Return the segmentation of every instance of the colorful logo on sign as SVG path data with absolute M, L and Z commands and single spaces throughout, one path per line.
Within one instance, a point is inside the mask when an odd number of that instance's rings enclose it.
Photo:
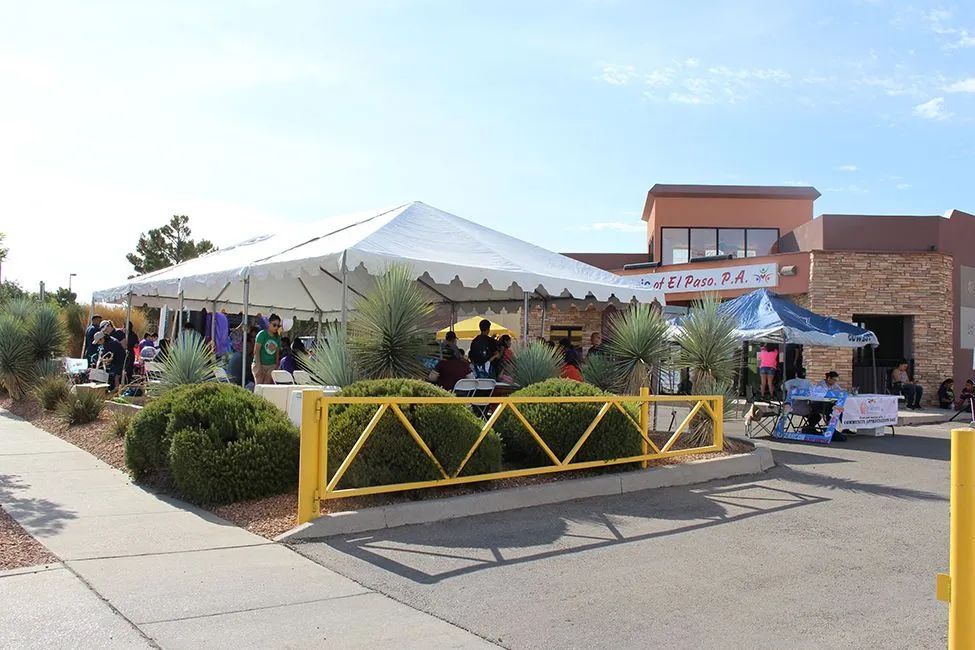
M 756 282 L 768 282 L 772 277 L 770 272 L 768 268 L 764 267 L 759 270 L 755 277 Z

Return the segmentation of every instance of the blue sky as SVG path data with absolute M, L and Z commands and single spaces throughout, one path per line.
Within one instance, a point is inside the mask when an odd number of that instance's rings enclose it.
M 652 183 L 813 184 L 823 193 L 816 212 L 939 214 L 952 207 L 975 212 L 971 178 L 975 156 L 975 9 L 968 3 L 816 2 L 434 2 L 5 3 L 0 28 L 0 224 L 12 250 L 2 274 L 29 284 L 65 285 L 71 271 L 80 294 L 115 283 L 130 271 L 124 259 L 140 232 L 179 212 L 189 214 L 196 233 L 224 245 L 260 232 L 292 227 L 329 215 L 418 199 L 555 250 L 638 251 L 644 247 L 639 213 Z

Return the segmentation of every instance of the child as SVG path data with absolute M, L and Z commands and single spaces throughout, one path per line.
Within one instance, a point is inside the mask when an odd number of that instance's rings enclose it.
M 778 350 L 776 345 L 771 343 L 766 343 L 758 353 L 760 382 L 761 380 L 760 396 L 764 396 L 767 386 L 770 399 L 774 394 L 774 382 L 779 360 Z
M 938 391 L 938 399 L 940 408 L 945 409 L 951 409 L 955 403 L 955 397 L 953 387 L 953 378 L 946 378 L 940 385 Z
M 958 410 L 962 410 L 969 407 L 970 402 L 975 396 L 975 381 L 969 378 L 965 383 L 959 397 L 957 405 Z

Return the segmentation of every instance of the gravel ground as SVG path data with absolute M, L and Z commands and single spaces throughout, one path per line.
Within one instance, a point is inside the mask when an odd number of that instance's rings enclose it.
M 7 570 L 53 563 L 58 561 L 54 555 L 27 533 L 23 529 L 4 509 L 0 506 L 0 570 Z

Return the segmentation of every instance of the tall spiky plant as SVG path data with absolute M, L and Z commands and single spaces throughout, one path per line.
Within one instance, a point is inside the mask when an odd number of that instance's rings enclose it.
M 523 387 L 560 376 L 564 363 L 562 356 L 558 349 L 551 347 L 540 341 L 532 341 L 520 346 L 515 350 L 508 371 L 516 385 Z
M 25 323 L 4 312 L 0 317 L 0 382 L 14 400 L 21 400 L 27 393 L 33 380 L 34 361 L 30 347 L 26 343 L 27 329 Z
M 350 349 L 345 330 L 337 322 L 326 326 L 323 331 L 324 339 L 318 342 L 312 354 L 304 356 L 302 360 L 310 375 L 319 383 L 323 385 L 344 387 L 353 383 L 361 378 L 353 355 Z
M 357 301 L 349 333 L 349 346 L 364 377 L 374 379 L 400 377 L 405 378 L 420 378 L 426 373 L 419 359 L 424 354 L 432 326 L 430 322 L 433 308 L 416 280 L 416 274 L 408 265 L 392 265 L 376 279 L 374 286 Z
M 585 382 L 595 386 L 607 392 L 616 393 L 620 391 L 620 374 L 616 361 L 607 354 L 590 354 L 581 366 L 582 375 Z
M 637 304 L 616 315 L 610 323 L 610 339 L 604 346 L 608 354 L 615 360 L 622 388 L 628 393 L 633 394 L 638 393 L 641 386 L 650 386 L 653 371 L 667 363 L 671 355 L 671 346 L 667 336 L 668 325 L 657 309 L 647 304 Z
M 35 361 L 51 359 L 63 354 L 67 338 L 67 331 L 60 317 L 58 308 L 49 304 L 37 304 L 31 312 L 28 318 L 28 339 Z
M 734 372 L 738 366 L 741 342 L 735 331 L 736 323 L 733 318 L 719 311 L 720 301 L 714 294 L 706 294 L 692 309 L 689 315 L 682 321 L 680 331 L 675 338 L 679 348 L 676 358 L 676 367 L 689 370 L 692 383 L 692 395 L 724 395 L 724 417 L 732 412 Z M 689 446 L 703 446 L 709 444 L 713 437 L 712 423 L 707 417 L 701 416 L 694 421 L 684 441 Z M 725 449 L 733 447 L 726 437 Z
M 187 330 L 182 332 L 170 346 L 162 361 L 163 367 L 159 375 L 159 384 L 149 384 L 152 392 L 160 393 L 181 385 L 190 384 L 195 384 L 214 380 L 217 364 L 212 348 L 206 344 L 203 338 L 193 331 Z

